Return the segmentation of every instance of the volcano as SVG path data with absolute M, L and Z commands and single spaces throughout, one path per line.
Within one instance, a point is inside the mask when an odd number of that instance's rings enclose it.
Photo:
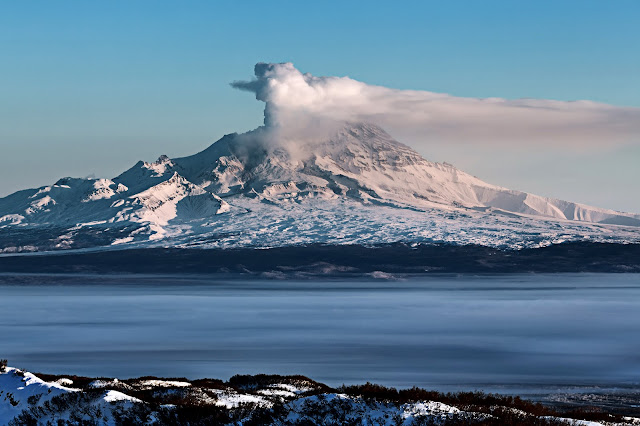
M 163 155 L 154 162 L 140 162 L 114 179 L 64 178 L 49 186 L 17 192 L 0 200 L 0 248 L 4 253 L 104 247 L 197 247 L 201 248 L 274 247 L 311 244 L 338 244 L 423 243 L 472 244 L 503 248 L 537 247 L 565 241 L 636 242 L 640 239 L 640 215 L 620 212 L 535 195 L 489 184 L 446 163 L 430 162 L 409 147 L 397 141 L 381 128 L 371 123 L 346 123 L 324 139 L 311 142 L 299 141 L 294 148 L 273 141 L 278 135 L 266 126 L 247 133 L 227 135 L 196 155 L 172 159 Z

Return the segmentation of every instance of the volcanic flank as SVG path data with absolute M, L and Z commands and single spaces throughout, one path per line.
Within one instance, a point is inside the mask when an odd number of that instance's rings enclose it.
M 640 216 L 537 196 L 488 184 L 446 163 L 433 163 L 394 139 L 378 126 L 366 123 L 344 123 L 325 140 L 298 141 L 295 151 L 273 141 L 278 134 L 265 126 L 249 133 L 227 135 L 200 153 L 188 157 L 171 159 L 163 155 L 154 163 L 140 162 L 114 179 L 88 179 L 64 178 L 49 186 L 17 192 L 0 200 L 0 251 L 17 252 L 104 246 L 144 246 L 219 248 L 244 247 L 269 247 L 315 244 L 448 243 L 517 248 L 542 246 L 565 241 L 638 242 Z

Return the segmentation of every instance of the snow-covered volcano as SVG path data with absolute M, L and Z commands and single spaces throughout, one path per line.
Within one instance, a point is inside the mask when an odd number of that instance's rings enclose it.
M 64 178 L 49 186 L 17 192 L 0 200 L 0 250 L 7 252 L 135 244 L 171 246 L 225 247 L 244 246 L 265 247 L 314 243 L 346 244 L 350 243 L 371 244 L 401 241 L 411 243 L 448 242 L 462 244 L 472 243 L 513 248 L 541 245 L 567 240 L 640 241 L 640 215 L 618 212 L 534 195 L 488 184 L 446 163 L 432 163 L 408 147 L 396 141 L 382 129 L 372 124 L 349 123 L 321 142 L 297 143 L 293 149 L 277 141 L 269 128 L 261 128 L 248 133 L 227 135 L 200 153 L 188 157 L 173 159 L 162 156 L 154 163 L 140 162 L 114 179 L 86 179 Z

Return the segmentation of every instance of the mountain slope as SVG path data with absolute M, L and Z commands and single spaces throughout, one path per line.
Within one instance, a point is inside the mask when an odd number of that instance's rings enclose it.
M 433 242 L 472 243 L 494 246 L 521 247 L 571 240 L 634 242 L 639 240 L 640 216 L 542 197 L 489 184 L 448 164 L 430 162 L 374 125 L 349 123 L 326 140 L 309 142 L 279 140 L 271 128 L 263 128 L 241 135 L 228 135 L 198 154 L 173 160 L 163 155 L 154 163 L 140 162 L 114 179 L 61 179 L 51 186 L 17 192 L 0 200 L 0 251 L 25 251 L 103 246 L 123 243 L 202 246 L 278 246 L 292 244 L 323 243 Z
M 260 138 L 260 130 L 247 137 L 248 142 L 236 137 L 227 137 L 201 153 L 193 156 L 166 162 L 163 172 L 178 171 L 194 182 L 220 195 L 228 195 L 254 192 L 267 198 L 302 198 L 310 195 L 330 197 L 344 196 L 366 202 L 375 202 L 415 208 L 483 208 L 490 207 L 510 212 L 577 221 L 617 223 L 618 217 L 623 224 L 640 225 L 640 215 L 627 214 L 510 190 L 486 183 L 445 163 L 428 162 L 412 149 L 396 141 L 379 127 L 369 124 L 354 124 L 342 129 L 325 143 L 296 147 L 297 155 L 293 155 L 286 149 L 277 146 L 269 152 L 254 142 L 255 149 L 248 154 L 244 148 L 252 143 L 251 138 Z
M 226 382 L 218 379 L 166 379 L 147 377 L 124 379 L 38 374 L 9 367 L 0 372 L 0 425 L 46 424 L 69 425 L 89 424 L 104 425 L 138 424 L 169 425 L 202 424 L 236 425 L 240 424 L 291 425 L 314 424 L 372 424 L 385 426 L 427 424 L 449 425 L 464 424 L 487 424 L 556 425 L 572 424 L 581 426 L 622 425 L 639 425 L 640 419 L 612 414 L 618 412 L 634 414 L 637 410 L 629 409 L 626 396 L 595 394 L 602 407 L 599 411 L 566 411 L 593 404 L 593 400 L 580 395 L 562 405 L 550 403 L 555 395 L 544 395 L 545 407 L 526 400 L 507 396 L 461 393 L 442 393 L 418 388 L 399 390 L 374 384 L 345 386 L 335 389 L 303 376 L 257 375 L 235 375 Z M 582 420 L 580 418 L 601 420 L 601 422 Z M 574 415 L 576 420 L 564 416 Z

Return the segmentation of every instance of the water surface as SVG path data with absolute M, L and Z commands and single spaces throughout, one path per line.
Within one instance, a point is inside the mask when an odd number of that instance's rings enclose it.
M 488 390 L 583 386 L 635 386 L 640 380 L 640 274 L 552 274 L 546 275 L 458 276 L 430 276 L 401 281 L 296 282 L 288 281 L 226 281 L 203 277 L 149 276 L 54 276 L 0 275 L 0 357 L 9 359 L 10 364 L 34 371 L 99 376 L 131 377 L 144 375 L 227 378 L 238 373 L 302 374 L 331 385 L 369 381 L 401 387 L 416 386 L 441 389 L 483 389 Z

